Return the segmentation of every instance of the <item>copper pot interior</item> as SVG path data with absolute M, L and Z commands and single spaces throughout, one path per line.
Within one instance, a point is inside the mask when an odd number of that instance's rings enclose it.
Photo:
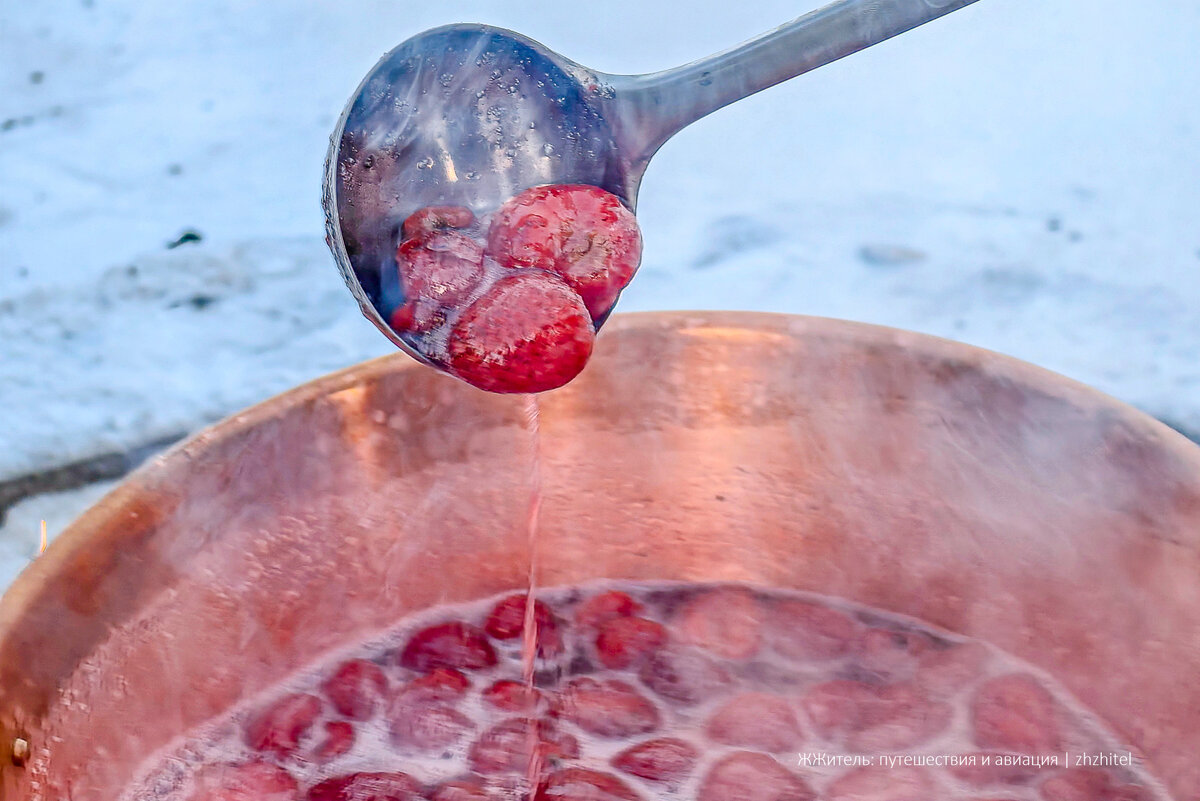
M 541 399 L 542 456 L 541 582 L 548 587 L 605 578 L 743 582 L 820 592 L 913 616 L 953 631 L 984 638 L 1050 672 L 1130 743 L 1180 800 L 1200 794 L 1200 450 L 1163 426 L 1091 390 L 1001 356 L 922 336 L 852 324 L 787 316 L 707 313 L 617 316 L 600 339 L 597 355 L 580 380 Z M 531 448 L 521 399 L 481 393 L 396 355 L 327 377 L 232 418 L 141 470 L 76 524 L 21 577 L 0 606 L 0 745 L 26 738 L 32 749 L 25 766 L 0 765 L 4 798 L 112 801 L 147 757 L 179 735 L 338 646 L 351 643 L 429 605 L 473 599 L 524 586 L 529 556 L 526 529 Z

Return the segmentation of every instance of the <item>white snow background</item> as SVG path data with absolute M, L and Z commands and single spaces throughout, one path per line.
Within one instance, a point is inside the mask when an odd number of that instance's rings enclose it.
M 962 11 L 717 112 L 668 142 L 647 172 L 638 207 L 646 242 L 643 265 L 620 309 L 738 308 L 850 318 L 933 333 L 1011 354 L 1094 385 L 1196 436 L 1200 424 L 1200 3 L 1153 0 L 982 0 Z M 324 247 L 319 196 L 327 139 L 349 94 L 384 52 L 421 30 L 451 21 L 480 21 L 515 29 L 588 66 L 616 73 L 668 68 L 731 46 L 815 7 L 817 2 L 464 2 L 140 0 L 15 0 L 0 5 L 0 481 L 182 434 L 317 375 L 390 350 L 359 313 Z M 49 518 L 52 534 L 98 496 L 103 486 L 31 498 L 11 509 L 0 537 L 0 588 L 36 550 L 38 519 Z M 166 248 L 190 230 L 202 240 Z

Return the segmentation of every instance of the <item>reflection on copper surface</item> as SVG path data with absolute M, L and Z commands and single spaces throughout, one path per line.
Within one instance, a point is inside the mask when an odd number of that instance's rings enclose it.
M 1180 800 L 1200 794 L 1200 595 L 1200 449 L 1149 418 L 1078 384 L 1001 356 L 915 334 L 826 320 L 733 312 L 616 315 L 599 339 L 594 360 L 575 383 L 540 397 L 544 495 L 540 513 L 539 584 L 552 587 L 602 578 L 749 582 L 839 596 L 986 640 L 1048 671 L 1130 743 Z M 528 438 L 521 397 L 488 395 L 397 355 L 367 363 L 298 388 L 223 422 L 139 471 L 61 535 L 0 600 L 0 743 L 25 738 L 40 745 L 24 769 L 0 761 L 0 798 L 111 801 L 148 754 L 333 648 L 361 640 L 414 610 L 520 589 L 528 580 Z

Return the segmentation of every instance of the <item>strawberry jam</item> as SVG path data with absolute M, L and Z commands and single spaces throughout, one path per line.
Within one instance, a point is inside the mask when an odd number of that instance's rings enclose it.
M 1079 769 L 1072 755 L 1126 752 L 1046 676 L 995 649 L 877 611 L 817 597 L 736 585 L 632 584 L 542 590 L 526 616 L 524 594 L 429 610 L 374 642 L 337 655 L 189 738 L 181 749 L 151 758 L 145 777 L 122 801 L 551 801 L 647 801 L 658 798 L 706 801 L 986 801 L 1167 801 L 1136 765 Z M 522 651 L 526 621 L 535 622 L 538 635 L 532 687 L 523 680 Z

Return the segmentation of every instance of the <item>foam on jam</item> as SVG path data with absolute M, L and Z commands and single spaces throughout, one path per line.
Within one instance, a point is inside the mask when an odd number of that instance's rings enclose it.
M 908 619 L 822 597 L 733 585 L 632 583 L 544 590 L 532 608 L 538 643 L 533 690 L 521 678 L 526 596 L 510 595 L 467 605 L 439 607 L 404 621 L 387 635 L 312 667 L 149 762 L 145 776 L 122 801 L 478 801 L 528 798 L 531 759 L 539 776 L 536 801 L 632 801 L 657 798 L 708 801 L 934 801 L 938 799 L 1038 801 L 1167 801 L 1152 779 L 1132 767 L 1061 768 L 1063 754 L 1126 752 L 1104 727 L 1040 672 L 984 643 L 948 635 Z M 881 764 L 881 755 L 1058 755 L 1060 766 L 902 766 Z M 802 754 L 840 755 L 843 765 L 804 759 Z M 874 766 L 843 764 L 856 758 Z

